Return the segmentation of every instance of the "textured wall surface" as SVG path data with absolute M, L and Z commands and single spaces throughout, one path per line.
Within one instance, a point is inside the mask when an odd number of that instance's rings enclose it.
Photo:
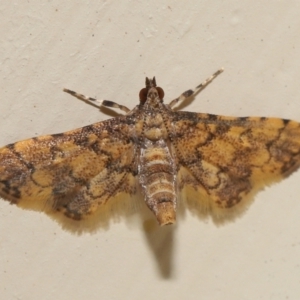
M 276 116 L 300 121 L 299 81 L 300 77 L 300 1 L 211 1 L 197 0 L 181 1 L 77 1 L 3 1 L 0 5 L 0 145 L 39 135 L 62 132 L 103 120 L 110 116 L 62 92 L 62 88 L 66 87 L 93 97 L 109 99 L 130 107 L 137 105 L 139 91 L 144 85 L 145 76 L 156 76 L 158 84 L 164 88 L 166 101 L 171 100 L 187 89 L 195 86 L 222 66 L 226 70 L 184 110 L 236 116 Z M 3 201 L 0 202 L 0 287 L 1 299 L 123 299 L 299 299 L 300 291 L 300 184 L 300 170 L 288 179 L 258 194 L 250 209 L 240 218 L 219 227 L 209 219 L 202 220 L 183 209 L 176 226 L 163 228 L 152 225 L 152 214 L 141 220 L 135 216 L 111 223 L 109 227 L 78 235 L 66 230 L 42 213 L 22 210 Z

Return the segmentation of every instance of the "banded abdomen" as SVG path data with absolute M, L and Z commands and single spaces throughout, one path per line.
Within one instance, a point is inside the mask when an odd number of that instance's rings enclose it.
M 163 139 L 160 139 L 156 141 L 145 139 L 141 149 L 140 158 L 139 177 L 141 185 L 145 195 L 145 201 L 148 206 L 155 215 L 160 225 L 172 224 L 175 223 L 176 217 L 176 202 L 177 202 L 175 190 L 175 176 L 176 176 L 174 163 L 169 149 Z

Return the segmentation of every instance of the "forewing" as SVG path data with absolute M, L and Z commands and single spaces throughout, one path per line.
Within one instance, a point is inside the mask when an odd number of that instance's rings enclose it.
M 174 112 L 172 139 L 179 166 L 178 181 L 178 186 L 183 195 L 189 200 L 200 203 L 206 212 L 212 212 L 214 217 L 222 216 L 225 208 L 235 208 L 247 203 L 247 199 L 252 199 L 253 193 L 265 185 L 283 178 L 287 176 L 299 167 L 300 161 L 300 124 L 294 121 L 275 118 L 260 118 L 252 117 L 238 118 L 186 112 Z
M 59 211 L 74 219 L 79 219 L 94 212 L 98 207 L 112 197 L 120 193 L 135 194 L 134 142 L 131 137 L 131 127 L 127 116 L 112 119 L 60 134 L 43 136 L 26 140 L 8 145 L 0 149 L 0 196 L 19 206 L 48 212 Z

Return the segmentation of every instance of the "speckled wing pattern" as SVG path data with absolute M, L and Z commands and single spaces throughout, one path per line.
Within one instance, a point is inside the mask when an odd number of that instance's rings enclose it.
M 129 137 L 130 126 L 126 117 L 119 117 L 60 134 L 51 135 L 34 138 L 8 145 L 0 149 L 0 196 L 22 207 L 42 209 L 46 211 L 50 209 L 62 212 L 68 217 L 79 220 L 84 216 L 92 213 L 102 204 L 117 193 L 123 192 L 131 194 L 135 194 L 134 176 L 135 170 L 131 169 L 135 153 L 133 144 Z
M 294 121 L 276 118 L 252 117 L 238 118 L 173 110 L 173 106 L 183 101 L 199 92 L 224 70 L 221 69 L 193 90 L 188 90 L 167 105 L 163 103 L 164 91 L 156 85 L 155 78 L 151 79 L 146 78 L 146 87 L 140 91 L 140 103 L 132 111 L 124 106 L 108 100 L 99 101 L 69 90 L 65 91 L 80 99 L 94 103 L 98 101 L 103 106 L 121 109 L 126 115 L 63 133 L 34 138 L 8 145 L 0 149 L 0 196 L 10 202 L 24 208 L 42 210 L 50 214 L 57 213 L 75 220 L 82 220 L 95 213 L 113 199 L 117 197 L 122 201 L 127 197 L 132 197 L 141 191 L 148 208 L 152 211 L 161 226 L 175 222 L 178 199 L 192 203 L 197 203 L 201 210 L 215 218 L 222 218 L 227 212 L 236 211 L 245 207 L 255 192 L 267 184 L 284 178 L 298 168 L 300 163 L 300 124 Z
M 175 145 L 180 168 L 178 182 L 179 190 L 185 190 L 186 196 L 201 201 L 202 208 L 213 213 L 214 217 L 221 217 L 229 209 L 235 209 L 239 206 L 247 205 L 246 199 L 265 185 L 279 180 L 287 176 L 298 168 L 300 163 L 300 124 L 294 121 L 276 118 L 250 117 L 238 118 L 187 112 L 176 112 L 174 118 L 174 134 L 173 141 Z

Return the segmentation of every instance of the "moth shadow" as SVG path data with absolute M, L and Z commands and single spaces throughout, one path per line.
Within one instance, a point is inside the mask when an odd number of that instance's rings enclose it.
M 145 239 L 156 261 L 159 273 L 162 278 L 167 279 L 174 277 L 174 256 L 175 248 L 174 241 L 175 239 L 176 225 L 159 226 L 156 220 L 153 217 L 143 222 L 143 226 Z
M 192 95 L 194 96 L 188 97 L 185 101 L 181 102 L 178 106 L 175 106 L 173 110 L 176 112 L 178 111 L 182 111 L 182 110 L 190 105 L 195 99 L 196 95 Z
M 194 101 L 198 94 L 206 88 L 211 82 L 210 82 L 204 86 L 198 91 L 192 95 L 188 97 L 182 102 L 178 103 L 180 104 L 176 106 L 172 109 L 176 112 L 176 111 L 180 111 L 187 107 L 188 106 Z

